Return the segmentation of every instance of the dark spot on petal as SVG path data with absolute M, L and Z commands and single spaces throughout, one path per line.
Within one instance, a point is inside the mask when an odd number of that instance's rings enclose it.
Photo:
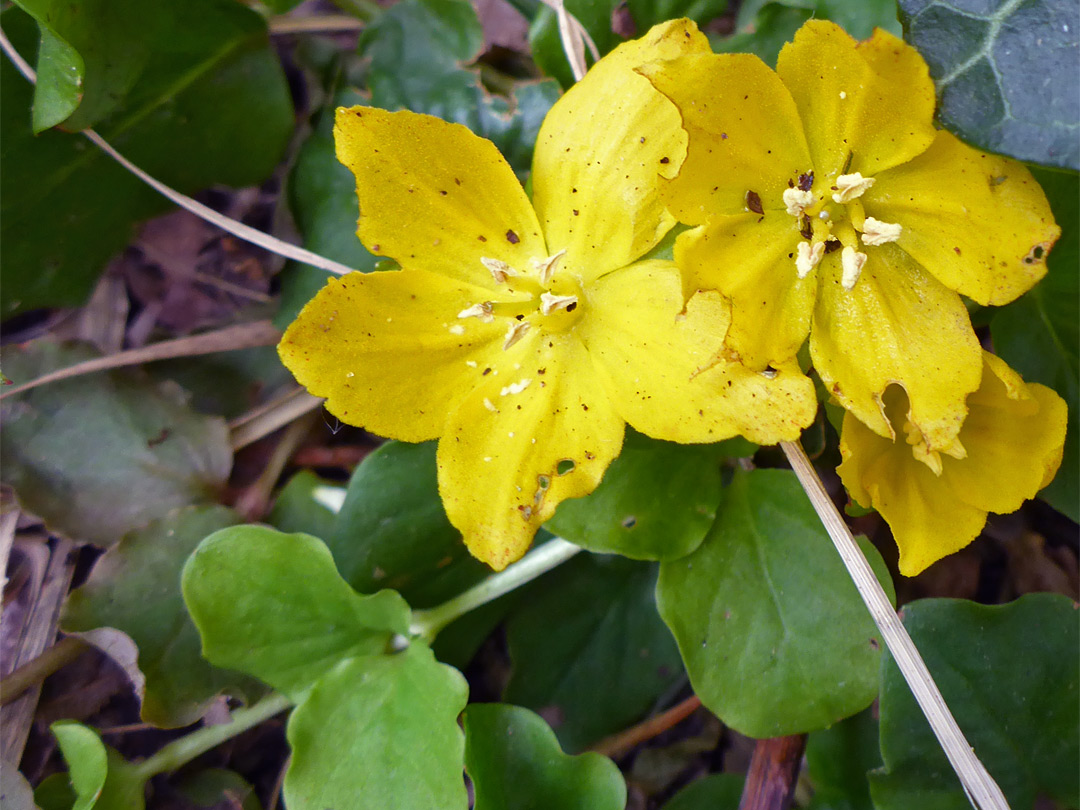
M 482 242 L 486 242 L 487 240 L 485 236 L 481 235 L 479 237 L 478 235 L 478 240 Z
M 659 162 L 662 164 L 668 164 L 670 161 L 668 157 L 662 157 Z
M 512 244 L 519 244 L 520 240 L 517 234 L 510 228 L 505 234 L 505 238 Z
M 748 190 L 745 195 L 746 207 L 751 211 L 758 214 L 764 214 L 760 197 L 757 193 L 751 190 Z
M 957 246 L 953 246 L 953 250 L 959 257 L 961 254 L 961 249 Z
M 489 367 L 488 367 L 483 370 L 482 375 L 483 376 L 485 376 L 492 372 L 491 371 L 493 370 Z
M 566 308 L 566 312 L 570 312 L 574 311 L 577 307 L 577 302 L 573 302 L 569 304 L 568 304 Z

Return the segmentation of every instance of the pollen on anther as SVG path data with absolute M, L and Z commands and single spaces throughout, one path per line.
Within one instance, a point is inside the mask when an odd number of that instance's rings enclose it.
M 458 313 L 457 316 L 460 319 L 475 317 L 485 324 L 494 321 L 492 301 L 474 304 Z
M 849 246 L 844 248 L 841 254 L 841 262 L 842 268 L 841 285 L 847 291 L 852 290 L 857 282 L 867 259 L 867 254 L 855 251 L 852 247 Z
M 517 271 L 505 262 L 500 260 L 486 257 L 481 257 L 480 261 L 491 273 L 497 283 L 504 283 L 508 277 L 513 277 L 518 275 Z
M 871 217 L 866 217 L 863 226 L 862 241 L 865 245 L 874 246 L 896 241 L 901 237 L 902 229 L 901 224 L 884 222 Z
M 875 183 L 875 177 L 864 177 L 859 171 L 851 174 L 843 174 L 836 178 L 835 184 L 836 192 L 831 196 L 834 202 L 843 204 L 859 197 Z
M 805 209 L 810 207 L 815 203 L 815 198 L 812 191 L 795 188 L 789 188 L 784 190 L 783 195 L 783 200 L 785 204 L 787 213 L 793 216 L 801 216 Z
M 532 259 L 531 262 L 539 277 L 540 282 L 545 285 L 549 283 L 561 258 L 566 254 L 566 249 L 562 249 L 548 258 L 542 260 Z
M 559 309 L 565 309 L 569 311 L 571 307 L 576 307 L 578 300 L 576 296 L 569 295 L 561 296 L 545 292 L 541 294 L 541 313 L 546 316 Z
M 808 242 L 800 242 L 797 247 L 797 254 L 795 262 L 796 266 L 797 277 L 801 279 L 805 278 L 818 264 L 824 254 L 825 248 L 825 242 L 819 242 L 812 245 Z
M 504 342 L 503 349 L 506 350 L 521 340 L 530 328 L 530 323 L 527 321 L 513 321 L 508 327 Z

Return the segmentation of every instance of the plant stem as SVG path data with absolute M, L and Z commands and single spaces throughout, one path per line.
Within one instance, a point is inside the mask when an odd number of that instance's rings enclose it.
M 282 693 L 272 693 L 253 706 L 233 712 L 231 723 L 203 727 L 172 742 L 135 767 L 141 777 L 147 779 L 157 774 L 175 770 L 203 753 L 259 724 L 290 707 L 292 702 Z
M 977 757 L 957 724 L 919 653 L 825 488 L 799 442 L 782 442 L 781 446 L 820 519 L 827 530 L 888 648 L 958 777 L 971 803 L 979 810 L 1008 810 L 1008 804 L 1000 788 Z
M 74 636 L 67 636 L 45 650 L 38 656 L 19 667 L 0 681 L 0 705 L 6 705 L 16 699 L 32 686 L 38 685 L 47 677 L 73 661 L 90 648 L 89 644 Z
M 494 574 L 472 588 L 442 604 L 430 609 L 414 612 L 410 630 L 413 634 L 431 642 L 442 629 L 457 618 L 529 582 L 566 561 L 582 549 L 560 538 L 553 538 L 501 572 Z

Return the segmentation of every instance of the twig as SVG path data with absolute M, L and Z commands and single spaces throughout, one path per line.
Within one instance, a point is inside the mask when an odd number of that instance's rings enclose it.
M 786 810 L 791 806 L 807 735 L 792 735 L 757 741 L 751 761 L 738 810 Z
M 830 536 L 899 669 L 912 691 L 973 806 L 981 810 L 1008 810 L 1008 804 L 1000 788 L 975 754 L 956 722 L 923 660 L 833 502 L 799 443 L 783 442 L 781 446 L 820 519 Z
M 323 400 L 309 394 L 305 389 L 298 387 L 289 391 L 270 402 L 256 408 L 229 423 L 232 450 L 238 450 L 273 432 L 303 415 L 321 406 Z
M 618 758 L 635 747 L 655 737 L 686 719 L 701 706 L 701 701 L 695 694 L 675 706 L 628 729 L 605 738 L 590 749 L 612 758 Z
M 0 680 L 0 705 L 6 705 L 19 697 L 28 689 L 41 683 L 49 676 L 76 659 L 92 647 L 81 639 L 74 636 L 68 636 L 44 650 L 41 654 L 15 669 L 12 673 Z
M 365 24 L 363 20 L 347 15 L 321 15 L 307 17 L 285 16 L 272 18 L 268 24 L 270 35 L 282 35 L 304 33 L 348 33 L 361 31 Z

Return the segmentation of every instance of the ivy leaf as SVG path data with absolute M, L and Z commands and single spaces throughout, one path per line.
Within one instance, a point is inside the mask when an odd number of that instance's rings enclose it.
M 380 654 L 387 649 L 394 634 L 407 634 L 410 609 L 398 593 L 388 590 L 369 596 L 357 594 L 338 574 L 328 548 L 318 539 L 302 534 L 284 534 L 266 527 L 246 525 L 222 529 L 206 538 L 184 566 L 181 582 L 184 599 L 202 638 L 204 656 L 215 665 L 250 673 L 299 702 L 315 681 L 343 659 Z
M 239 186 L 262 182 L 275 168 L 293 131 L 293 109 L 280 62 L 268 43 L 265 24 L 256 12 L 230 0 L 194 0 L 138 6 L 130 15 L 130 24 L 157 32 L 137 80 L 96 127 L 103 137 L 141 168 L 181 192 L 190 193 L 216 183 Z M 0 179 L 0 242 L 4 316 L 42 306 L 81 305 L 106 261 L 130 241 L 134 223 L 168 209 L 169 202 L 80 136 L 53 129 L 34 136 L 29 113 L 33 88 L 6 58 L 0 61 L 0 139 L 4 144 L 4 171 Z M 34 21 L 20 9 L 9 9 L 1 15 L 4 31 L 21 54 L 32 54 L 36 37 Z M 124 61 L 123 54 L 135 46 L 124 39 L 106 54 Z
M 201 416 L 189 409 L 185 396 L 174 384 L 154 385 L 136 371 L 117 370 L 61 381 L 7 398 L 0 407 L 5 429 L 0 434 L 0 452 L 4 457 L 0 478 L 15 489 L 23 504 L 57 530 L 107 547 L 129 531 L 182 506 L 215 499 L 225 484 L 232 462 L 225 420 Z M 2 352 L 2 365 L 12 380 L 23 382 L 94 356 L 90 348 L 39 341 Z
M 746 779 L 741 774 L 721 773 L 711 775 L 695 781 L 680 791 L 669 801 L 663 805 L 663 810 L 736 810 L 739 806 Z
M 742 440 L 711 445 L 681 445 L 655 440 L 628 430 L 621 454 L 608 468 L 600 485 L 593 493 L 582 498 L 564 501 L 547 525 L 551 531 L 591 551 L 616 553 L 633 559 L 646 560 L 676 559 L 697 549 L 713 522 L 721 490 L 720 462 L 728 454 L 753 455 L 754 446 Z
M 768 469 L 737 473 L 725 493 L 715 525 L 698 550 L 685 558 L 661 564 L 657 596 L 660 613 L 675 636 L 696 694 L 723 722 L 748 736 L 763 738 L 798 733 L 825 727 L 868 706 L 876 694 L 880 644 L 875 626 L 827 535 L 792 471 Z M 879 554 L 865 541 L 859 544 L 888 589 L 892 586 Z
M 937 89 L 939 122 L 964 140 L 983 149 L 1042 164 L 1080 170 L 1080 100 L 1072 83 L 1059 78 L 1073 74 L 1080 54 L 1080 20 L 1074 0 L 1031 0 L 1027 2 L 993 2 L 976 4 L 954 0 L 898 0 L 905 39 L 917 48 L 926 60 Z
M 465 768 L 473 782 L 476 796 L 474 810 L 621 810 L 626 806 L 626 786 L 618 769 L 611 760 L 597 753 L 568 756 L 562 752 L 555 735 L 542 718 L 524 708 L 500 704 L 471 704 L 464 715 L 466 741 Z
M 459 671 L 438 663 L 428 647 L 415 641 L 404 652 L 394 655 L 360 657 L 343 662 L 316 683 L 307 698 L 291 713 L 286 733 L 293 752 L 284 784 L 285 803 L 292 810 L 321 810 L 356 806 L 360 796 L 365 807 L 405 810 L 466 810 L 468 803 L 463 779 L 464 739 L 456 720 L 467 702 L 468 686 Z
M 1076 719 L 1080 711 L 1080 681 L 1075 660 L 1080 641 L 1076 604 L 1066 596 L 1030 593 L 1007 605 L 985 606 L 962 600 L 926 599 L 907 604 L 902 619 L 970 744 L 1004 792 L 1011 807 L 1034 807 L 1042 795 L 1071 808 L 1080 805 L 1080 744 Z M 876 808 L 886 810 L 915 807 L 969 808 L 965 793 L 893 661 L 888 655 L 883 663 L 880 705 L 880 739 L 884 768 L 871 774 L 871 793 Z
M 507 639 L 514 670 L 503 698 L 553 717 L 552 724 L 565 750 L 576 752 L 640 719 L 683 676 L 677 649 L 657 613 L 654 598 L 656 567 L 619 558 L 581 555 L 545 577 L 537 586 L 529 590 L 507 620 Z
M 216 695 L 224 691 L 252 701 L 265 689 L 251 678 L 213 667 L 201 657 L 198 631 L 187 614 L 180 591 L 180 574 L 187 557 L 206 536 L 217 530 L 240 522 L 239 516 L 221 505 L 184 508 L 124 537 L 97 562 L 87 582 L 72 593 L 66 603 L 63 624 L 65 631 L 85 631 L 100 627 L 113 627 L 126 633 L 138 646 L 138 665 L 146 680 L 141 710 L 142 719 L 157 726 L 175 728 L 198 721 Z
M 827 729 L 812 732 L 808 737 L 806 749 L 806 773 L 815 791 L 809 810 L 873 810 L 867 773 L 882 764 L 878 743 L 878 723 L 870 710 L 866 710 Z
M 1066 401 L 1070 412 L 1062 465 L 1054 481 L 1040 493 L 1041 497 L 1075 521 L 1080 521 L 1080 330 L 1080 277 L 1077 272 L 1080 261 L 1080 175 L 1036 169 L 1034 173 L 1046 192 L 1062 234 L 1047 258 L 1048 273 L 1038 285 L 1018 300 L 997 310 L 990 323 L 995 351 L 1027 380 L 1053 387 Z
M 126 762 L 115 750 L 104 744 L 93 730 L 74 721 L 59 721 L 50 727 L 69 766 L 70 778 L 76 797 L 73 810 L 141 810 L 145 807 L 144 792 L 145 783 L 135 767 Z

